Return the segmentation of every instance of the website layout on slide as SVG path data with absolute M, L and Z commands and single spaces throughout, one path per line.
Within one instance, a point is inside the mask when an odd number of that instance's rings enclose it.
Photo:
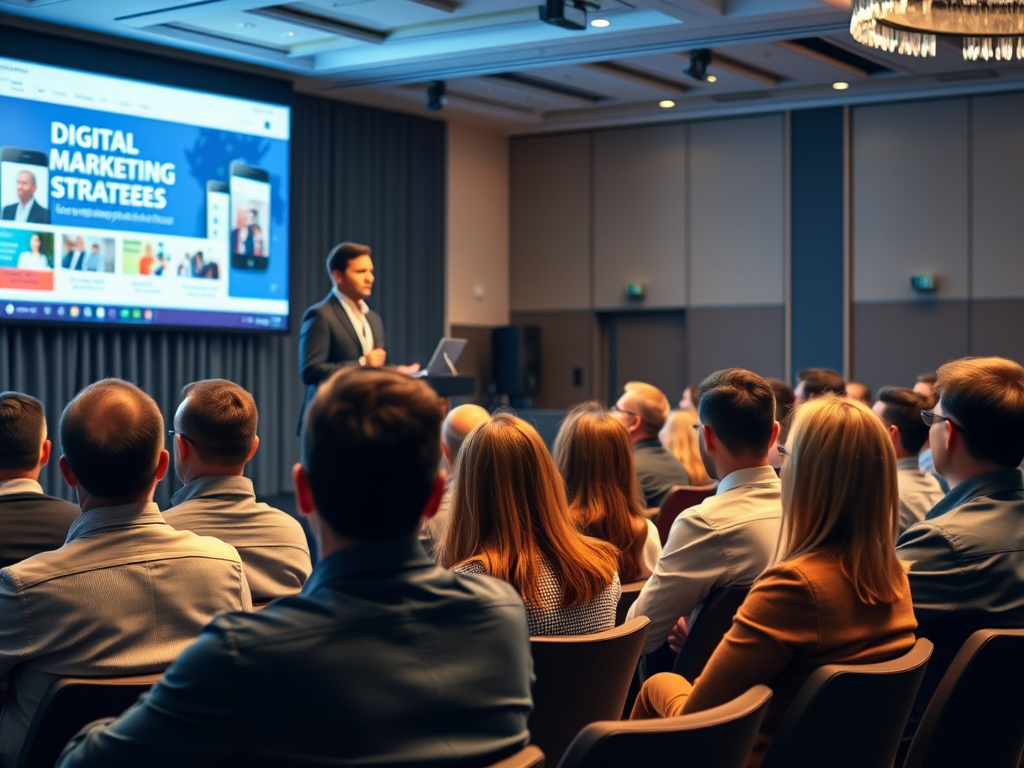
M 288 210 L 290 109 L 283 106 L 99 75 L 0 57 L 0 319 L 238 328 L 286 329 L 288 320 L 289 231 Z

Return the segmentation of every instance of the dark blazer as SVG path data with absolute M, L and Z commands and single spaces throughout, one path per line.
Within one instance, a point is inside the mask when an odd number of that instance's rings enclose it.
M 302 417 L 319 384 L 341 367 L 356 365 L 363 354 L 361 342 L 355 328 L 337 297 L 331 292 L 320 302 L 308 308 L 302 318 L 299 346 L 299 367 L 302 380 L 307 386 L 307 392 L 299 417 L 298 433 L 301 433 Z M 373 335 L 374 348 L 386 349 L 384 331 L 380 316 L 371 310 L 367 316 Z
M 74 261 L 76 255 L 81 254 L 77 264 L 75 267 L 75 271 L 80 271 L 84 269 L 84 265 L 88 254 L 83 251 L 71 251 L 65 253 L 62 259 L 62 268 L 69 269 Z
M 252 256 L 255 253 L 255 245 L 251 227 L 245 227 L 245 236 L 242 242 L 242 247 L 239 251 L 239 239 L 240 229 L 232 229 L 231 234 L 231 254 Z
M 64 544 L 71 524 L 80 514 L 80 508 L 72 503 L 39 493 L 26 492 L 0 495 L 0 567 L 5 568 L 41 552 L 58 549 Z
M 50 215 L 48 209 L 42 206 L 33 200 L 27 220 L 28 223 L 50 224 Z M 5 220 L 14 220 L 17 212 L 18 203 L 15 203 L 3 208 L 0 219 Z

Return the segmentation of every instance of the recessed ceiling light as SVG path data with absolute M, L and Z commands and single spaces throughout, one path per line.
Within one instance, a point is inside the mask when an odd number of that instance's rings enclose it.
M 596 18 L 598 19 L 593 19 L 590 23 L 591 26 L 598 28 L 604 28 L 610 26 L 610 21 L 606 19 L 600 18 Z
M 706 82 L 713 83 L 717 81 L 717 77 L 713 75 L 708 75 L 706 79 Z
M 246 29 L 250 29 L 256 26 L 253 22 L 236 22 L 235 25 L 237 28 Z
M 839 81 L 841 82 L 834 82 L 831 87 L 836 90 L 845 90 L 849 88 L 849 84 L 846 82 Z
M 291 38 L 289 37 L 293 37 L 297 34 L 293 31 L 287 31 L 282 33 L 282 37 Z
M 672 100 L 667 99 L 658 102 L 658 106 L 662 108 L 667 109 L 675 107 L 676 103 Z

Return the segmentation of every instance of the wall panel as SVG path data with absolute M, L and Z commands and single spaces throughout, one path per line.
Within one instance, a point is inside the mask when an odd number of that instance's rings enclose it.
M 713 371 L 731 367 L 747 368 L 765 377 L 785 378 L 784 347 L 784 307 L 737 307 L 733 308 L 693 308 L 687 312 L 689 347 L 689 371 L 691 384 L 697 384 Z
M 641 381 L 649 383 L 664 391 L 672 405 L 677 403 L 684 388 L 688 385 L 686 315 L 683 311 L 615 313 L 605 316 L 609 349 L 608 354 L 611 368 L 608 389 L 609 402 L 616 401 L 627 381 Z
M 512 312 L 512 323 L 541 326 L 541 380 L 539 396 L 533 399 L 533 407 L 539 409 L 564 409 L 593 397 L 593 340 L 595 336 L 596 318 L 591 312 Z M 575 384 L 576 369 L 580 371 L 580 385 Z

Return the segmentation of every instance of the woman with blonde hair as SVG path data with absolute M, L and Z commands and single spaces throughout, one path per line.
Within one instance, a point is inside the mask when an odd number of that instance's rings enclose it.
M 617 552 L 612 545 L 577 532 L 569 512 L 563 483 L 542 440 L 532 425 L 510 414 L 500 412 L 472 431 L 461 448 L 453 472 L 450 520 L 439 547 L 438 563 L 460 573 L 485 573 L 509 583 L 517 589 L 525 602 L 530 635 L 564 635 L 587 634 L 613 628 L 620 587 L 617 571 Z
M 773 697 L 749 764 L 759 765 L 763 751 L 800 686 L 817 667 L 833 663 L 873 663 L 897 658 L 914 646 L 916 624 L 906 572 L 895 555 L 899 510 L 895 452 L 881 423 L 865 405 L 833 395 L 822 395 L 797 408 L 781 472 L 783 513 L 777 560 L 755 583 L 728 631 L 694 685 L 677 675 L 665 672 L 647 680 L 631 716 L 636 719 L 702 711 L 729 701 L 759 682 L 772 687 Z
M 659 434 L 659 438 L 664 448 L 676 458 L 685 468 L 691 485 L 704 485 L 713 482 L 707 472 L 700 454 L 696 426 L 699 422 L 697 412 L 688 408 L 671 412 Z
M 565 483 L 569 508 L 578 529 L 585 534 L 609 542 L 619 550 L 618 572 L 623 583 L 645 579 L 651 575 L 663 549 L 657 527 L 645 516 L 627 430 L 619 421 L 596 402 L 579 405 L 570 410 L 562 424 L 554 442 L 554 461 Z

